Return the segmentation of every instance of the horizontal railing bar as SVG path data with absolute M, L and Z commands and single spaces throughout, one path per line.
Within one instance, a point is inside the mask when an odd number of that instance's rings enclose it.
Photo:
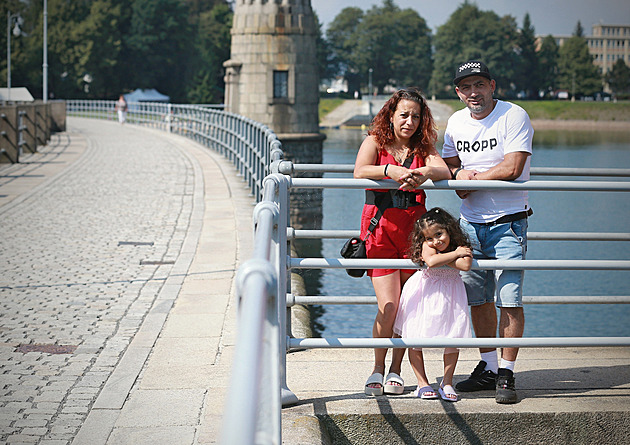
M 427 190 L 509 190 L 550 191 L 607 191 L 611 192 L 624 191 L 630 191 L 630 181 L 624 182 L 602 181 L 531 181 L 515 182 L 495 180 L 444 180 L 435 182 L 428 180 L 417 188 Z M 348 189 L 396 189 L 401 185 L 392 180 L 355 179 L 345 178 L 290 178 L 290 188 L 326 188 L 337 189 L 341 188 Z
M 523 296 L 523 303 L 526 304 L 630 304 L 630 296 Z M 287 307 L 295 304 L 308 305 L 322 305 L 326 304 L 330 305 L 341 304 L 377 304 L 376 296 L 347 296 L 343 295 L 337 296 L 295 296 L 287 295 Z
M 630 169 L 614 168 L 584 168 L 540 167 L 530 167 L 530 175 L 551 176 L 597 176 L 602 177 L 606 176 L 611 177 L 630 177 Z M 319 172 L 324 173 L 328 172 L 335 173 L 352 173 L 354 169 L 354 164 L 292 164 L 293 172 Z M 290 173 L 287 170 L 286 174 Z M 285 173 L 283 170 L 281 173 Z
M 571 240 L 582 241 L 630 241 L 630 233 L 598 233 L 588 232 L 528 232 L 527 236 L 528 240 L 550 240 L 567 241 Z M 357 237 L 361 234 L 359 230 L 325 230 L 297 229 L 288 228 L 288 237 L 292 239 L 346 239 L 352 237 Z
M 287 338 L 287 348 L 422 348 L 444 348 L 448 347 L 467 348 L 542 347 L 605 347 L 630 346 L 630 337 L 523 337 L 519 338 L 408 338 L 404 339 L 400 338 Z
M 585 259 L 583 260 L 472 260 L 472 270 L 630 270 L 630 260 L 591 260 Z M 290 268 L 301 269 L 376 269 L 380 268 L 395 269 L 423 269 L 425 266 L 420 266 L 410 260 L 400 259 L 356 259 L 334 258 L 288 258 L 288 264 Z

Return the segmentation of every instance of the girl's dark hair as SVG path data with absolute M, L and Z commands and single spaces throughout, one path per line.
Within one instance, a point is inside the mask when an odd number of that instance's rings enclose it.
M 368 134 L 373 136 L 378 145 L 379 151 L 386 147 L 394 143 L 395 139 L 394 133 L 390 126 L 392 116 L 401 100 L 409 100 L 419 104 L 421 112 L 421 120 L 418 128 L 410 140 L 410 147 L 415 155 L 423 159 L 425 158 L 434 146 L 438 137 L 437 128 L 429 108 L 424 97 L 418 88 L 412 87 L 405 89 L 401 89 L 394 93 L 390 99 L 385 103 L 373 120 Z
M 425 229 L 433 225 L 437 225 L 445 230 L 449 235 L 450 239 L 450 243 L 446 251 L 454 251 L 457 247 L 462 246 L 472 247 L 466 235 L 462 230 L 457 219 L 442 208 L 437 207 L 428 211 L 415 222 L 413 231 L 410 238 L 410 242 L 409 255 L 411 260 L 419 264 L 423 264 L 422 255 L 422 247 L 425 240 L 423 232 Z

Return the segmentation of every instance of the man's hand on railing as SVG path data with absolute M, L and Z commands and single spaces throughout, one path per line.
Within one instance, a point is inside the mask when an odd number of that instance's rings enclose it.
M 462 169 L 458 171 L 455 180 L 472 180 L 476 179 L 476 176 L 479 172 L 475 170 L 466 170 Z M 475 190 L 455 190 L 456 194 L 462 199 L 467 198 Z

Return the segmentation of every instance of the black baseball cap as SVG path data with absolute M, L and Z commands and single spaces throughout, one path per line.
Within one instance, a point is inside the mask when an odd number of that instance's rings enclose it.
M 490 80 L 492 79 L 488 68 L 483 62 L 474 60 L 465 62 L 459 65 L 455 73 L 454 80 L 454 84 L 458 85 L 460 81 L 467 77 L 474 76 L 480 76 L 485 77 Z

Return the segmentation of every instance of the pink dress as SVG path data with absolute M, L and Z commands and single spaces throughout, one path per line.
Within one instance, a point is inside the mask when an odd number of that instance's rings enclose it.
M 419 270 L 411 276 L 405 284 L 402 291 L 397 314 L 394 325 L 394 332 L 404 338 L 430 338 L 437 337 L 460 338 L 468 338 L 472 336 L 471 332 L 468 305 L 465 287 L 458 270 L 448 267 Z

